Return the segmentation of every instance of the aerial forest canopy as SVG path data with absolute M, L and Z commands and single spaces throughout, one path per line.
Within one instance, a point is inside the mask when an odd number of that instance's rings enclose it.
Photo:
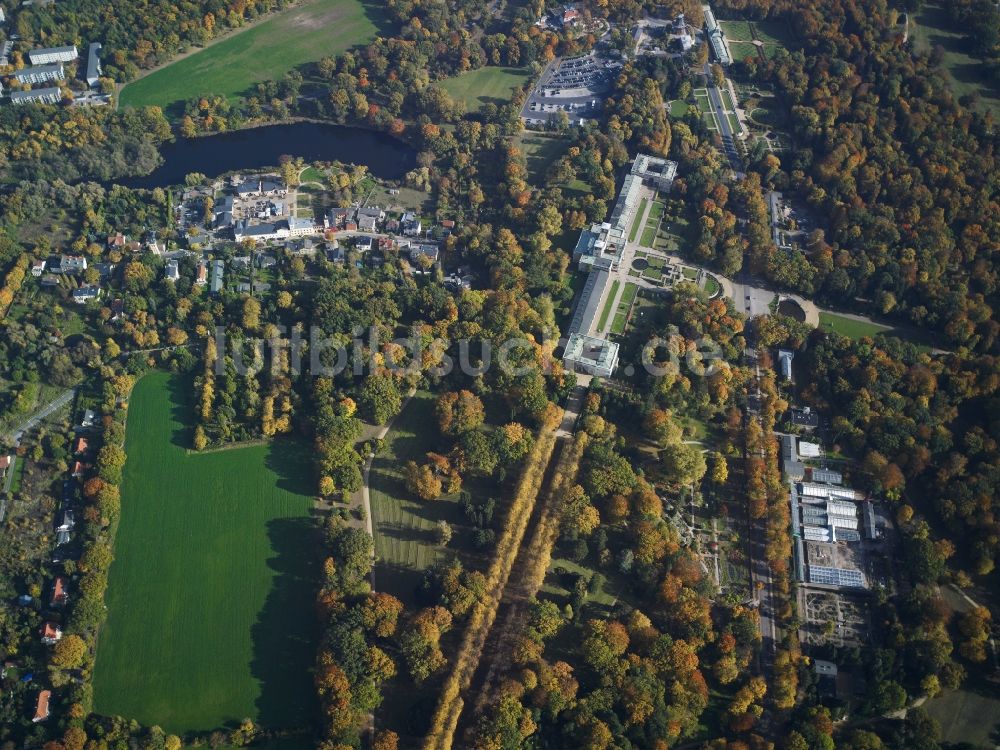
M 780 156 L 780 172 L 761 164 L 765 182 L 801 195 L 824 221 L 809 237 L 809 262 L 783 263 L 770 239 L 750 247 L 752 270 L 764 272 L 781 283 L 850 308 L 857 297 L 881 313 L 903 316 L 915 324 L 941 330 L 957 345 L 980 351 L 996 351 L 1000 326 L 995 316 L 1000 255 L 1000 166 L 997 162 L 998 139 L 993 114 L 974 111 L 972 98 L 956 98 L 933 56 L 914 52 L 904 43 L 899 27 L 901 11 L 879 0 L 861 3 L 835 1 L 814 6 L 797 3 L 731 2 L 722 5 L 754 17 L 787 19 L 803 48 L 751 63 L 757 75 L 774 85 L 790 114 L 796 149 Z

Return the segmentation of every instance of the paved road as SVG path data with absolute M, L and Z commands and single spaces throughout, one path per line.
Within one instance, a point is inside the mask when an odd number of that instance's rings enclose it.
M 7 436 L 12 438 L 15 449 L 19 446 L 22 436 L 37 425 L 44 419 L 70 402 L 76 394 L 76 389 L 69 389 L 38 411 L 24 422 L 14 428 Z M 0 498 L 0 523 L 5 519 L 7 508 L 6 496 L 10 491 L 15 471 L 17 458 L 9 468 L 4 479 L 3 494 Z
M 72 400 L 76 393 L 76 389 L 69 389 L 47 405 L 38 411 L 27 420 L 10 431 L 9 436 L 13 438 L 15 443 L 18 444 L 22 435 L 36 426 L 43 420 L 64 406 Z
M 730 164 L 739 177 L 743 175 L 741 162 L 735 146 L 735 137 L 725 112 L 725 107 L 722 100 L 720 90 L 714 85 L 711 70 L 710 64 L 706 63 L 704 71 L 708 79 L 707 89 L 710 102 L 715 112 L 721 131 L 721 135 L 725 152 Z

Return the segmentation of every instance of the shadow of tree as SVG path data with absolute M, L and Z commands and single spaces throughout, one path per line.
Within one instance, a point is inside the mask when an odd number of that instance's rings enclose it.
M 286 518 L 269 521 L 267 531 L 273 553 L 267 564 L 276 573 L 271 589 L 251 631 L 255 650 L 250 672 L 262 684 L 257 704 L 259 723 L 269 728 L 307 727 L 315 720 L 317 709 L 311 676 L 319 630 L 312 606 L 303 606 L 314 599 L 319 575 L 319 555 L 320 533 L 314 520 L 307 518 Z

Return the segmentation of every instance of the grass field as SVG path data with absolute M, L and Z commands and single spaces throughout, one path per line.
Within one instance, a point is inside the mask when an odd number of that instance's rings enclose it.
M 477 69 L 438 82 L 454 100 L 463 102 L 468 112 L 477 110 L 489 103 L 500 105 L 510 102 L 513 96 L 513 91 L 521 87 L 529 77 L 530 73 L 526 69 L 490 66 Z
M 375 578 L 377 590 L 389 592 L 411 606 L 415 602 L 414 591 L 421 581 L 423 572 L 437 561 L 444 551 L 435 541 L 435 529 L 439 519 L 454 524 L 466 523 L 463 509 L 456 498 L 444 498 L 429 502 L 421 501 L 407 492 L 403 484 L 402 469 L 408 460 L 421 460 L 430 448 L 430 433 L 438 428 L 433 409 L 434 399 L 428 392 L 419 391 L 396 420 L 386 437 L 384 446 L 374 460 L 370 475 L 370 497 L 375 536 L 376 567 Z
M 741 20 L 727 20 L 718 22 L 727 40 L 747 41 L 751 41 L 753 38 L 749 22 Z
M 648 198 L 643 198 L 641 201 L 629 232 L 628 239 L 629 242 L 634 242 L 639 231 L 643 224 L 646 208 L 648 202 Z
M 529 179 L 534 184 L 540 184 L 547 171 L 557 159 L 563 155 L 569 146 L 569 142 L 562 137 L 544 135 L 530 131 L 525 131 L 515 138 L 515 142 L 525 156 Z
M 656 234 L 656 226 L 655 222 L 651 225 L 647 225 L 645 229 L 643 230 L 640 241 L 640 245 L 652 249 Z
M 609 290 L 608 295 L 599 318 L 596 331 L 605 331 L 605 326 L 608 319 L 615 307 L 615 302 L 620 284 L 619 280 L 615 278 Z
M 681 118 L 686 115 L 690 108 L 689 104 L 686 101 L 678 99 L 671 102 L 669 113 L 672 118 Z
M 925 708 L 928 714 L 940 723 L 942 732 L 942 740 L 953 744 L 965 743 L 974 748 L 994 748 L 997 736 L 1000 731 L 1000 696 L 995 687 L 984 680 L 973 678 L 974 685 L 967 684 L 962 689 L 955 691 L 946 691 L 926 703 Z
M 241 95 L 261 81 L 280 78 L 286 73 L 304 64 L 328 56 L 332 57 L 354 46 L 366 43 L 376 35 L 376 14 L 371 15 L 360 0 L 309 0 L 166 66 L 127 85 L 120 93 L 120 105 L 125 106 L 160 105 L 171 117 L 179 117 L 184 100 L 205 94 L 222 94 L 232 98 Z
M 914 46 L 918 51 L 927 52 L 937 45 L 944 49 L 942 65 L 951 81 L 953 93 L 957 96 L 978 92 L 981 97 L 979 108 L 984 111 L 988 109 L 1000 117 L 1000 82 L 991 79 L 980 60 L 966 53 L 968 44 L 963 33 L 951 29 L 942 0 L 929 0 L 919 13 L 910 15 L 909 33 Z
M 747 42 L 731 42 L 729 44 L 731 54 L 734 60 L 741 61 L 749 57 L 755 60 L 759 58 L 758 49 L 754 44 Z
M 848 338 L 855 339 L 874 336 L 879 333 L 887 333 L 891 331 L 889 327 L 857 320 L 833 313 L 820 312 L 819 316 L 821 329 L 838 333 Z
M 753 21 L 752 26 L 754 37 L 766 45 L 773 45 L 787 48 L 792 41 L 792 36 L 788 25 L 780 21 Z
M 292 440 L 189 456 L 189 382 L 184 378 L 156 372 L 143 378 L 132 393 L 126 441 L 128 456 L 122 487 L 122 516 L 107 594 L 108 620 L 101 633 L 94 676 L 94 710 L 102 714 L 123 716 L 176 733 L 211 729 L 249 716 L 266 727 L 307 726 L 313 717 L 314 705 L 310 669 L 314 659 L 316 628 L 312 602 L 318 574 L 317 526 L 310 517 L 311 455 L 307 446 Z

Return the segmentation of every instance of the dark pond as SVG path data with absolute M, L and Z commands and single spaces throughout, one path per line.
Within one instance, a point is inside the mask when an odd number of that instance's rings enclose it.
M 390 180 L 400 179 L 415 166 L 415 151 L 405 143 L 386 134 L 357 128 L 312 122 L 295 122 L 235 131 L 193 139 L 181 139 L 162 145 L 163 164 L 148 175 L 120 180 L 121 184 L 134 188 L 151 188 L 182 184 L 186 175 L 193 172 L 200 172 L 211 178 L 227 172 L 277 166 L 282 156 L 302 157 L 306 161 L 340 161 L 346 163 L 366 165 L 370 173 L 379 178 Z

